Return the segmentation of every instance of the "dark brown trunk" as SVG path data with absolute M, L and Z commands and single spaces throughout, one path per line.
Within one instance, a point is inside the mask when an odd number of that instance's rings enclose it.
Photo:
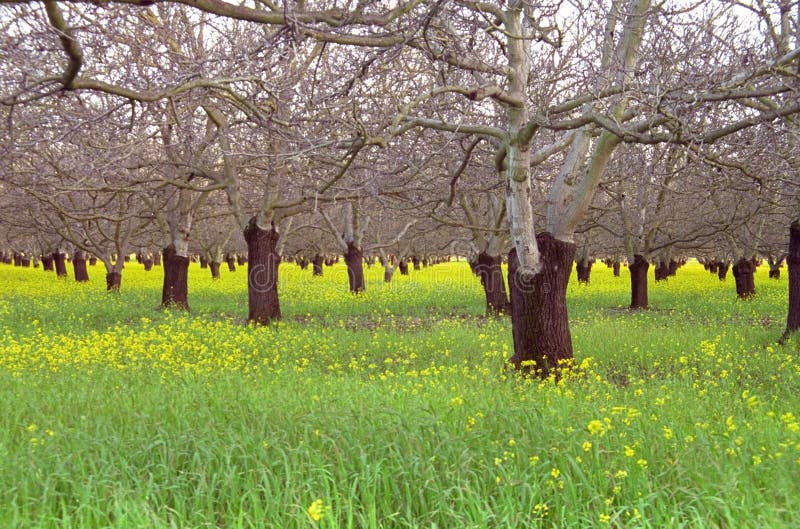
M 788 300 L 788 308 L 787 325 L 783 340 L 790 334 L 800 329 L 800 222 L 796 221 L 791 224 L 790 231 L 789 251 L 786 259 L 788 271 L 788 281 L 789 285 Z
M 54 252 L 52 255 L 57 276 L 58 277 L 67 277 L 67 272 L 65 260 L 65 254 L 58 252 Z
M 281 315 L 278 294 L 278 273 L 280 262 L 280 257 L 277 251 L 279 236 L 273 225 L 269 230 L 261 229 L 256 222 L 256 217 L 252 217 L 244 231 L 244 236 L 248 246 L 247 266 L 248 270 L 248 296 L 249 310 L 248 321 L 258 324 L 266 324 L 281 319 Z
M 244 256 L 236 254 L 236 261 L 237 265 L 242 266 L 243 266 L 248 263 L 248 259 Z
M 42 255 L 41 259 L 44 272 L 45 271 L 53 271 L 54 269 L 54 259 L 52 255 Z
M 161 254 L 157 252 L 154 255 L 154 266 L 161 266 L 162 262 L 161 261 Z
M 720 262 L 713 260 L 709 263 L 708 270 L 711 274 L 718 274 Z
M 497 315 L 509 312 L 510 305 L 507 294 L 501 266 L 502 260 L 501 256 L 493 256 L 482 252 L 478 254 L 476 264 L 473 270 L 475 274 L 479 277 L 484 289 L 486 304 L 486 315 Z
M 203 256 L 201 256 L 199 260 L 200 266 L 201 269 L 205 269 L 209 267 L 208 266 L 209 262 L 207 258 Z
M 752 260 L 741 258 L 732 266 L 732 273 L 734 277 L 737 296 L 740 299 L 746 299 L 755 296 L 754 275 L 756 267 Z
M 782 264 L 783 266 L 784 258 L 782 257 L 774 260 L 771 256 L 768 260 L 769 268 L 769 275 L 768 273 L 770 279 L 780 279 Z
M 629 264 L 629 268 L 631 281 L 631 300 L 630 309 L 635 310 L 643 310 L 648 308 L 648 275 L 649 263 L 642 255 L 636 254 L 634 257 L 634 262 Z
M 20 259 L 20 266 L 25 267 L 25 268 L 30 267 L 30 258 L 26 255 L 22 255 Z
M 91 256 L 89 259 L 89 265 L 91 266 L 95 266 L 97 263 L 97 259 L 95 256 Z
M 153 257 L 149 254 L 142 256 L 142 261 L 144 268 L 145 271 L 151 271 L 153 267 Z
M 540 252 L 542 270 L 533 277 L 525 277 L 518 272 L 519 263 L 514 248 L 509 255 L 509 288 L 511 292 L 511 307 L 514 354 L 509 361 L 515 368 L 545 377 L 555 372 L 561 362 L 570 360 L 573 356 L 566 301 L 566 290 L 571 272 L 576 245 L 557 240 L 547 232 L 537 235 L 537 241 Z
M 615 260 L 612 264 L 613 276 L 615 277 L 619 277 L 620 275 L 620 262 Z
M 591 269 L 594 262 L 594 260 L 585 260 L 581 261 L 576 261 L 576 273 L 578 282 L 582 284 L 588 284 L 590 280 Z
M 670 259 L 669 263 L 668 264 L 668 276 L 674 277 L 677 273 L 677 271 L 683 263 L 678 261 L 674 259 Z
M 175 307 L 184 310 L 189 310 L 188 297 L 188 270 L 190 259 L 187 257 L 177 255 L 174 245 L 170 244 L 163 251 L 164 277 L 162 292 L 162 307 Z
M 329 267 L 334 265 L 336 261 L 332 257 L 328 257 L 324 259 L 324 265 Z
M 323 262 L 324 262 L 323 258 L 320 254 L 316 254 L 312 260 L 312 270 L 313 268 L 312 275 L 315 276 L 323 276 Z
M 230 272 L 234 272 L 236 269 L 236 263 L 235 258 L 232 254 L 228 254 L 225 256 L 225 260 L 228 266 L 228 268 Z
M 221 262 L 211 261 L 209 264 L 210 271 L 211 273 L 212 279 L 216 280 L 220 279 L 220 270 Z
M 112 272 L 107 272 L 106 277 L 106 281 L 107 291 L 117 293 L 119 292 L 121 285 L 121 273 L 114 271 Z
M 392 279 L 394 271 L 394 269 L 390 266 L 385 266 L 384 269 L 384 282 L 386 283 L 390 283 Z
M 308 266 L 309 262 L 307 258 L 304 256 L 300 256 L 296 261 L 296 262 L 302 270 L 306 270 Z
M 729 267 L 729 263 L 725 262 L 719 262 L 717 266 L 717 271 L 718 279 L 723 282 L 726 278 Z
M 85 254 L 81 251 L 77 251 L 74 255 L 73 260 L 73 267 L 74 275 L 76 282 L 88 282 L 89 280 L 86 258 Z
M 344 255 L 345 262 L 347 266 L 350 292 L 355 293 L 359 293 L 365 291 L 365 285 L 363 263 L 363 251 L 352 242 L 347 244 L 347 251 Z
M 412 259 L 413 268 L 416 272 L 416 270 L 420 270 L 420 260 L 417 256 L 413 256 Z
M 399 262 L 398 267 L 400 271 L 401 275 L 408 275 L 409 270 L 408 269 L 408 264 L 405 258 L 403 258 L 399 260 Z

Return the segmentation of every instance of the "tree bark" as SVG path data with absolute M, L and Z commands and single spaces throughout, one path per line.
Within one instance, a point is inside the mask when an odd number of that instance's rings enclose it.
M 478 255 L 473 271 L 479 278 L 484 289 L 486 304 L 486 314 L 494 316 L 508 312 L 510 308 L 510 304 L 508 299 L 501 266 L 502 260 L 501 256 L 493 256 L 482 251 Z
M 591 269 L 594 262 L 594 260 L 586 260 L 580 261 L 580 260 L 576 262 L 576 273 L 578 282 L 582 284 L 588 284 L 590 280 Z
M 631 299 L 630 310 L 643 310 L 648 308 L 648 277 L 647 273 L 650 266 L 648 262 L 642 255 L 636 254 L 633 263 L 629 264 L 629 268 L 631 281 Z
M 725 281 L 729 267 L 730 266 L 728 262 L 719 262 L 717 265 L 717 273 L 719 281 Z
M 116 271 L 107 272 L 106 277 L 106 281 L 107 291 L 117 293 L 120 291 L 121 283 L 121 273 Z
M 174 245 L 170 244 L 163 251 L 164 280 L 162 291 L 162 307 L 174 307 L 184 310 L 189 310 L 188 297 L 188 269 L 190 261 L 188 257 L 177 255 Z
M 230 254 L 225 255 L 225 260 L 228 266 L 228 268 L 230 272 L 234 272 L 236 269 L 236 261 L 234 256 Z
M 739 299 L 746 299 L 755 296 L 754 273 L 756 267 L 752 260 L 741 258 L 732 266 L 732 271 L 735 281 L 736 292 Z
M 782 341 L 790 334 L 800 329 L 800 222 L 795 221 L 791 224 L 790 231 L 789 251 L 786 259 L 788 271 L 788 280 L 789 284 L 787 326 Z
M 420 259 L 416 256 L 412 256 L 412 258 L 413 270 L 417 271 L 420 270 Z
M 345 262 L 347 266 L 350 291 L 352 293 L 359 293 L 365 291 L 365 285 L 363 263 L 363 251 L 352 242 L 347 243 L 347 251 L 344 255 Z
M 256 217 L 252 217 L 244 231 L 244 237 L 248 247 L 247 265 L 248 269 L 248 298 L 249 310 L 248 321 L 258 324 L 266 324 L 281 319 L 281 315 L 278 294 L 278 272 L 280 260 L 277 250 L 279 235 L 273 225 L 268 231 L 258 227 Z
M 142 262 L 145 271 L 151 271 L 153 267 L 154 262 L 153 261 L 153 256 L 149 253 L 142 256 Z
M 657 282 L 667 281 L 669 274 L 669 265 L 668 261 L 663 260 L 659 260 L 655 268 L 654 273 L 654 277 Z
M 200 263 L 200 267 L 201 269 L 205 269 L 209 267 L 208 266 L 209 262 L 207 258 L 203 256 L 200 256 L 199 263 Z
M 612 264 L 613 276 L 615 277 L 619 277 L 620 275 L 620 262 L 615 260 Z
M 67 277 L 67 273 L 65 259 L 65 254 L 58 252 L 54 252 L 52 255 L 53 260 L 57 277 Z
M 221 262 L 217 262 L 212 260 L 212 261 L 208 263 L 209 265 L 210 270 L 212 278 L 212 279 L 217 280 L 221 279 L 220 278 L 220 270 Z
M 315 276 L 323 276 L 323 263 L 324 261 L 322 255 L 316 253 L 312 260 L 312 270 L 313 268 L 312 275 Z
M 402 257 L 399 261 L 398 265 L 401 275 L 408 275 L 409 272 L 408 267 L 408 263 L 406 259 Z
M 555 372 L 561 362 L 571 359 L 573 355 L 566 300 L 566 289 L 571 273 L 576 245 L 555 239 L 546 231 L 536 236 L 541 261 L 541 270 L 534 275 L 523 274 L 514 248 L 509 254 L 508 282 L 511 293 L 511 307 L 514 353 L 509 362 L 517 369 L 534 373 L 541 377 L 546 377 Z
M 97 263 L 97 259 L 95 256 L 91 256 L 89 259 L 89 265 L 91 266 L 95 266 Z
M 75 251 L 73 258 L 73 267 L 74 275 L 76 282 L 88 282 L 89 278 L 88 274 L 87 267 L 86 255 L 81 251 Z
M 42 265 L 44 271 L 54 271 L 54 259 L 52 254 L 47 255 L 42 255 Z

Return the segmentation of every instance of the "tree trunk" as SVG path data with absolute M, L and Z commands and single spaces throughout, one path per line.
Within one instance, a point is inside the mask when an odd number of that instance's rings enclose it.
M 490 255 L 485 252 L 478 253 L 476 264 L 473 271 L 480 279 L 485 292 L 486 310 L 487 315 L 497 315 L 508 312 L 510 308 L 510 304 L 508 299 L 501 266 L 502 260 L 501 256 L 494 256 Z
M 511 307 L 514 354 L 509 361 L 516 369 L 535 373 L 544 378 L 554 372 L 562 361 L 571 359 L 573 355 L 566 300 L 566 289 L 571 273 L 576 245 L 555 239 L 548 232 L 536 235 L 542 266 L 541 271 L 532 277 L 521 274 L 515 248 L 509 254 L 508 282 L 511 293 Z
M 781 269 L 784 259 L 780 258 L 776 260 L 771 257 L 768 259 L 769 267 L 769 279 L 780 279 Z
M 236 264 L 240 266 L 243 266 L 248 263 L 248 258 L 242 255 L 238 255 L 234 256 L 236 257 Z
M 201 269 L 205 269 L 209 267 L 208 266 L 209 262 L 207 258 L 203 256 L 201 256 L 199 260 L 200 266 Z
M 76 282 L 88 282 L 89 278 L 87 268 L 86 255 L 80 251 L 75 251 L 73 259 L 73 267 L 74 275 Z
M 412 258 L 413 270 L 418 271 L 416 270 L 420 270 L 420 260 L 417 256 L 413 256 Z
M 654 273 L 654 277 L 657 282 L 667 281 L 669 274 L 669 266 L 668 262 L 663 260 L 659 260 L 655 268 Z
M 620 262 L 615 260 L 612 264 L 613 276 L 615 277 L 619 277 L 620 275 Z
M 117 293 L 120 291 L 121 283 L 121 273 L 116 271 L 107 272 L 106 277 L 106 281 L 107 291 Z
M 92 266 L 96 266 L 97 262 L 97 258 L 95 256 L 91 256 L 89 259 L 89 265 Z
M 248 246 L 247 264 L 248 268 L 248 296 L 249 310 L 248 321 L 258 324 L 267 324 L 273 321 L 281 319 L 281 315 L 278 294 L 278 272 L 280 260 L 277 250 L 279 235 L 273 226 L 268 230 L 261 229 L 257 224 L 256 217 L 252 217 L 244 231 L 244 237 Z
M 789 285 L 787 326 L 782 341 L 791 333 L 800 329 L 800 222 L 795 221 L 791 224 L 790 231 L 789 251 L 786 259 L 788 271 L 788 279 Z
M 648 262 L 642 255 L 636 254 L 633 263 L 629 264 L 629 268 L 631 281 L 631 299 L 630 310 L 643 310 L 648 308 L 648 277 L 647 273 L 650 266 Z
M 578 282 L 582 284 L 588 284 L 590 280 L 591 269 L 594 261 L 592 260 L 585 260 L 581 261 L 576 261 L 576 273 Z
M 220 270 L 221 262 L 217 262 L 212 260 L 209 264 L 210 271 L 211 273 L 212 279 L 217 280 L 221 279 L 220 278 Z
M 677 270 L 686 262 L 680 262 L 674 259 L 670 259 L 668 263 L 668 276 L 672 277 L 676 276 L 677 272 Z
M 235 258 L 232 254 L 228 254 L 225 256 L 225 260 L 228 266 L 228 268 L 230 272 L 234 272 L 236 269 L 236 263 Z
M 161 266 L 161 254 L 158 252 L 157 251 L 154 255 L 154 265 L 157 266 Z
M 65 259 L 65 254 L 58 252 L 54 252 L 52 255 L 57 276 L 58 277 L 67 277 L 67 273 Z
M 190 261 L 188 257 L 177 255 L 174 245 L 170 244 L 163 251 L 164 279 L 162 291 L 162 307 L 175 307 L 184 310 L 189 310 L 188 299 L 188 269 Z
M 740 299 L 746 299 L 755 295 L 754 276 L 755 266 L 752 260 L 741 258 L 732 266 L 732 271 L 735 281 L 737 296 Z
M 717 266 L 717 271 L 718 279 L 723 282 L 726 278 L 729 267 L 730 266 L 728 262 L 719 262 Z
M 142 256 L 142 261 L 144 268 L 145 271 L 151 271 L 153 267 L 153 258 L 151 254 L 146 254 Z
M 41 259 L 44 272 L 45 271 L 54 271 L 54 259 L 52 254 L 47 255 L 42 255 Z
M 392 268 L 390 264 L 389 266 L 384 266 L 384 282 L 386 283 L 390 283 L 392 279 L 394 271 L 393 266 Z
M 301 270 L 306 270 L 308 266 L 309 262 L 307 258 L 304 256 L 300 256 L 296 261 L 296 262 L 299 266 Z
M 347 266 L 349 282 L 350 292 L 355 293 L 359 293 L 365 291 L 365 285 L 363 263 L 363 253 L 361 249 L 356 246 L 353 242 L 349 242 L 347 246 L 347 251 L 344 255 L 345 262 Z
M 401 275 L 408 275 L 409 270 L 408 269 L 408 264 L 405 258 L 403 258 L 399 260 L 399 262 L 398 267 L 400 271 Z
M 322 255 L 316 253 L 312 260 L 312 270 L 313 268 L 312 275 L 315 276 L 323 276 L 323 263 L 324 261 Z

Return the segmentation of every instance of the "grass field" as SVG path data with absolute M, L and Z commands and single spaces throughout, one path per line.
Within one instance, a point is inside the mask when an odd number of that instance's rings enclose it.
M 124 270 L 121 296 L 105 294 L 102 268 L 90 267 L 90 284 L 58 281 L 41 270 L 0 267 L 0 528 L 587 528 L 800 528 L 800 365 L 796 342 L 775 346 L 785 324 L 787 280 L 768 280 L 766 266 L 757 271 L 755 300 L 736 301 L 732 277 L 723 283 L 694 263 L 663 284 L 650 283 L 650 312 L 629 313 L 627 270 L 615 279 L 607 267 L 595 265 L 589 287 L 570 282 L 568 297 L 576 359 L 573 373 L 559 382 L 520 379 L 503 369 L 512 345 L 508 319 L 485 319 L 481 288 L 464 262 L 434 266 L 383 285 L 380 266 L 368 270 L 366 294 L 348 295 L 343 264 L 327 269 L 321 279 L 293 265 L 281 266 L 282 323 L 264 328 L 246 326 L 246 270 L 225 271 L 217 282 L 195 264 L 190 271 L 190 314 L 159 310 L 161 270 L 147 273 L 134 263 Z

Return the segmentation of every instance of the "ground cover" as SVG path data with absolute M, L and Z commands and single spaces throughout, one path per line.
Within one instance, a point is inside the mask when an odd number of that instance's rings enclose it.
M 768 280 L 766 266 L 757 270 L 755 299 L 737 302 L 731 278 L 723 283 L 694 262 L 665 283 L 650 284 L 650 311 L 629 313 L 627 273 L 616 279 L 606 267 L 594 266 L 589 287 L 571 282 L 568 295 L 576 357 L 573 372 L 559 382 L 519 379 L 503 366 L 512 345 L 508 320 L 485 318 L 481 287 L 463 262 L 434 266 L 383 284 L 379 266 L 367 270 L 367 293 L 350 296 L 343 264 L 328 268 L 320 279 L 293 265 L 281 265 L 282 323 L 264 328 L 246 326 L 246 271 L 227 272 L 216 282 L 195 264 L 190 268 L 190 314 L 158 310 L 161 274 L 127 266 L 120 296 L 105 294 L 100 268 L 90 268 L 90 284 L 58 281 L 41 271 L 0 265 L 0 526 L 14 528 L 123 527 L 620 527 L 800 527 L 800 367 L 795 342 L 777 346 L 785 321 L 787 279 Z

